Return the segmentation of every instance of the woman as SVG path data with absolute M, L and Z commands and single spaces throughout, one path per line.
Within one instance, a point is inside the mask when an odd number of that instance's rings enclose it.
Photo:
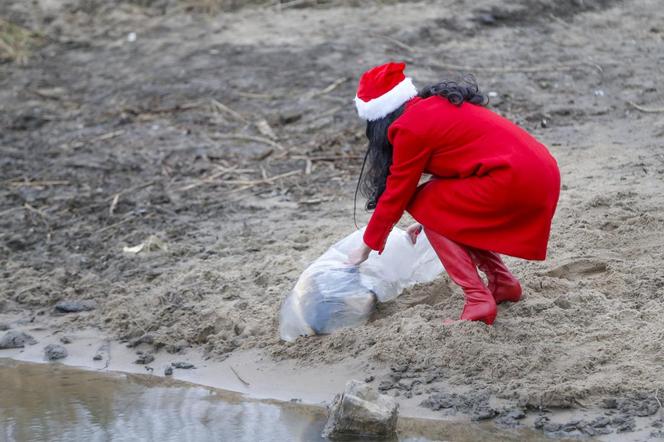
M 460 82 L 443 82 L 417 91 L 410 78 L 404 77 L 404 63 L 386 63 L 362 74 L 355 100 L 359 116 L 367 121 L 368 170 L 362 179 L 362 191 L 368 198 L 367 209 L 375 209 L 364 235 L 364 244 L 349 256 L 350 263 L 357 265 L 366 260 L 372 250 L 382 252 L 388 235 L 406 209 L 418 223 L 407 228 L 413 243 L 423 229 L 451 279 L 463 289 L 466 297 L 461 320 L 480 320 L 491 325 L 497 314 L 496 304 L 504 301 L 517 302 L 521 296 L 521 286 L 502 261 L 499 254 L 534 260 L 544 260 L 553 216 L 559 196 L 560 176 L 556 161 L 544 146 L 524 130 L 483 106 L 488 100 L 481 94 L 472 77 Z M 418 187 L 422 173 L 432 174 L 432 178 Z M 484 284 L 476 269 L 486 273 L 488 284 Z

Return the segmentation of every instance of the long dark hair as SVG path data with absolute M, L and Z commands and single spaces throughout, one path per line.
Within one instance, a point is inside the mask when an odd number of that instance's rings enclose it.
M 386 182 L 392 162 L 392 154 L 393 148 L 388 139 L 387 133 L 390 126 L 404 111 L 405 104 L 381 119 L 367 122 L 366 133 L 369 144 L 363 161 L 354 196 L 354 220 L 355 215 L 358 192 L 367 198 L 366 209 L 371 210 L 375 208 L 380 197 L 385 190 Z M 473 75 L 466 75 L 458 80 L 449 80 L 425 87 L 418 92 L 417 96 L 421 98 L 428 98 L 432 96 L 439 96 L 448 99 L 450 103 L 459 106 L 466 102 L 476 105 L 488 105 L 488 97 L 481 93 Z

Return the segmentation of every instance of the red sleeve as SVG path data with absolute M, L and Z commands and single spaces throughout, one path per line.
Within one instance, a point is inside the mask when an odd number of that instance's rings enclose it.
M 366 228 L 364 235 L 364 241 L 367 246 L 382 253 L 388 236 L 394 225 L 398 222 L 415 192 L 424 169 L 429 160 L 431 149 L 415 134 L 411 131 L 402 127 L 392 127 L 388 130 L 393 147 L 393 162 L 388 176 L 384 193 L 380 196 L 375 210 Z

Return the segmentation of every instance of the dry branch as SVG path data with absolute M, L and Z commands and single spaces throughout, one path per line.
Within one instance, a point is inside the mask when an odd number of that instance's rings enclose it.
M 546 64 L 527 66 L 484 67 L 478 66 L 469 66 L 432 62 L 426 63 L 431 67 L 456 71 L 473 72 L 502 73 L 520 72 L 525 73 L 530 73 L 546 71 L 567 70 L 577 69 L 583 66 L 591 67 L 601 73 L 603 72 L 603 68 L 599 64 L 588 62 L 567 63 L 559 64 Z
M 349 79 L 346 76 L 336 80 L 328 86 L 323 89 L 319 91 L 313 92 L 310 96 L 311 98 L 316 97 L 327 94 L 331 92 Z
M 287 150 L 282 146 L 282 145 L 274 141 L 264 137 L 253 136 L 249 135 L 237 134 L 214 134 L 210 138 L 221 140 L 231 140 L 252 141 L 269 145 L 283 151 Z
M 627 101 L 628 104 L 637 110 L 641 112 L 648 113 L 662 113 L 664 112 L 664 108 L 649 108 L 643 107 L 631 101 Z
M 248 120 L 244 118 L 241 114 L 227 106 L 217 100 L 212 98 L 210 101 L 212 105 L 214 110 L 220 111 L 232 116 L 236 119 L 246 123 Z
M 291 176 L 302 173 L 300 170 L 296 170 L 271 177 L 259 179 L 260 180 L 225 180 L 221 183 L 228 184 L 233 184 L 247 186 L 254 186 L 260 184 L 268 184 L 275 181 Z
M 231 366 L 230 367 L 231 371 L 232 371 L 239 381 L 243 383 L 246 386 L 250 386 L 250 384 L 246 381 L 240 377 L 240 376 L 235 369 Z

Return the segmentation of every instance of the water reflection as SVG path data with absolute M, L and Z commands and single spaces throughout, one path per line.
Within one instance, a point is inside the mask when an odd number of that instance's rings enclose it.
M 203 388 L 173 383 L 169 385 L 163 382 L 135 375 L 100 375 L 93 372 L 74 370 L 58 365 L 37 365 L 0 361 L 0 439 L 8 441 L 190 441 L 322 441 L 319 435 L 324 423 L 320 412 L 308 412 L 300 407 L 282 406 L 261 402 L 249 401 Z
M 0 442 L 29 441 L 159 441 L 186 441 L 273 442 L 290 441 L 315 442 L 325 440 L 320 437 L 325 418 L 324 409 L 284 403 L 276 404 L 249 400 L 239 395 L 145 375 L 113 374 L 73 369 L 59 364 L 32 364 L 0 359 Z M 451 440 L 460 442 L 487 441 L 532 442 L 546 440 L 542 434 L 527 430 L 498 430 L 494 425 L 400 419 L 400 441 L 405 442 L 425 442 L 437 440 Z

